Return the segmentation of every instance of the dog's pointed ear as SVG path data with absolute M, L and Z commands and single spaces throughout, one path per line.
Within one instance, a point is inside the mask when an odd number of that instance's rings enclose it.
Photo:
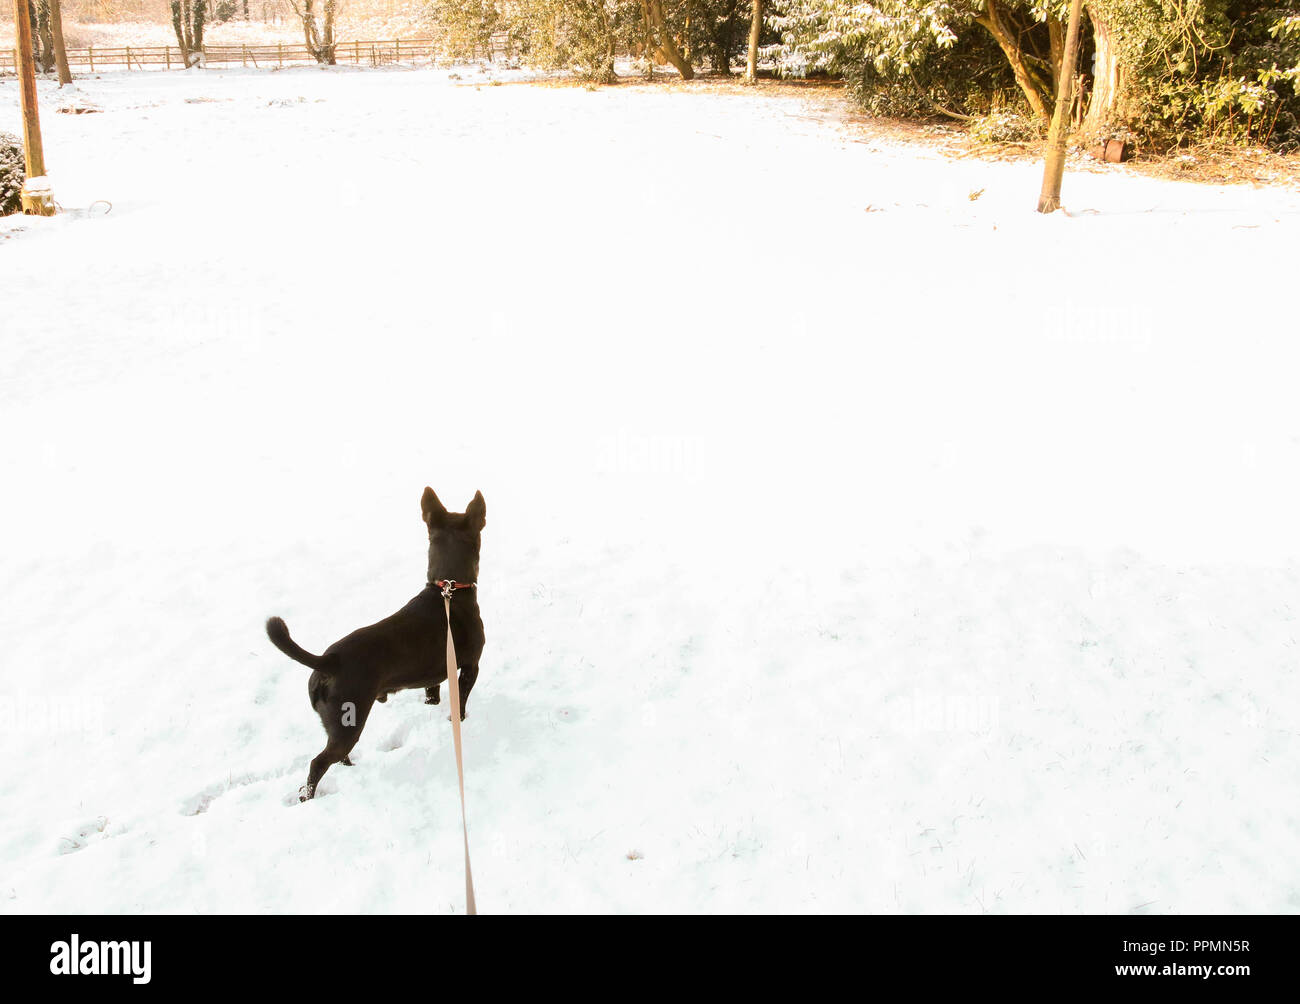
M 421 498 L 422 517 L 427 524 L 431 526 L 436 522 L 441 522 L 448 512 L 430 487 L 426 487 Z
M 477 491 L 474 497 L 466 507 L 465 514 L 470 525 L 475 529 L 480 530 L 485 526 L 486 516 L 486 504 L 481 492 Z

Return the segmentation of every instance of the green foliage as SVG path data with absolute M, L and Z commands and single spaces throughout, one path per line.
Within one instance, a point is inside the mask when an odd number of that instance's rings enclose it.
M 11 134 L 0 132 L 0 217 L 21 211 L 21 192 L 25 177 L 25 160 L 21 141 Z
M 1027 110 L 1023 98 L 1018 91 L 1009 65 L 990 36 L 984 31 L 967 31 L 951 44 L 914 56 L 904 69 L 888 61 L 862 60 L 846 74 L 859 103 L 874 115 L 926 117 L 937 113 L 952 116 L 981 116 L 1005 107 L 1020 114 Z
M 1293 2 L 1242 2 L 1238 0 L 1203 0 L 1198 4 L 1148 0 L 1143 6 L 1148 20 L 1136 22 L 1147 33 L 1136 34 L 1132 17 L 1125 23 L 1130 61 L 1135 65 L 1133 123 L 1140 132 L 1170 145 L 1203 141 L 1242 144 L 1269 144 L 1280 149 L 1300 149 L 1300 8 Z
M 1176 143 L 1209 140 L 1300 148 L 1300 0 L 1086 0 L 1079 71 L 1092 77 L 1095 30 L 1104 30 L 1115 53 L 1120 92 L 1104 116 L 1106 128 L 1131 128 L 1150 140 Z M 1007 88 L 1011 55 L 991 43 L 993 22 L 1000 22 L 1024 73 L 1020 84 L 1050 99 L 1058 67 L 1053 63 L 1069 4 L 1062 0 L 787 0 L 777 4 L 772 22 L 781 32 L 781 43 L 771 49 L 783 71 L 794 76 L 826 72 L 848 78 L 864 107 L 881 114 L 929 114 L 939 108 L 964 114 L 988 111 Z M 990 135 L 1002 130 L 989 124 Z
M 820 71 L 838 75 L 856 73 L 863 62 L 870 62 L 874 71 L 884 79 L 896 79 L 931 58 L 937 52 L 955 46 L 961 34 L 970 28 L 974 14 L 981 8 L 981 0 L 879 0 L 873 4 L 846 0 L 791 0 L 777 5 L 770 22 L 782 35 L 782 43 L 773 50 L 783 71 L 794 76 Z
M 615 80 L 614 57 L 632 52 L 645 53 L 646 23 L 640 0 L 430 0 L 424 9 L 423 20 L 442 43 L 443 54 L 456 60 L 489 57 L 495 45 L 541 69 L 571 69 L 588 80 L 605 83 Z M 664 0 L 662 7 L 670 34 L 691 63 L 706 61 L 724 73 L 731 60 L 740 56 L 747 46 L 751 0 Z
M 424 8 L 422 19 L 439 40 L 446 56 L 456 59 L 473 59 L 490 55 L 493 36 L 504 28 L 501 4 L 493 0 L 437 0 Z
M 733 60 L 742 56 L 747 47 L 749 24 L 752 6 L 751 0 L 689 0 L 681 6 L 686 16 L 682 19 L 685 52 L 692 57 L 707 57 L 713 69 L 724 74 L 730 72 L 730 65 Z
M 584 77 L 602 82 L 613 81 L 615 53 L 627 47 L 640 23 L 639 4 L 627 0 L 432 0 L 425 9 L 424 19 L 441 40 L 446 56 L 458 59 L 490 57 L 493 39 L 503 42 L 510 55 L 518 54 L 533 65 L 543 69 L 574 69 Z
M 546 69 L 572 68 L 587 79 L 602 83 L 611 83 L 615 80 L 614 61 L 619 49 L 625 49 L 640 33 L 641 18 L 638 5 L 620 0 L 529 0 L 508 7 L 508 21 L 514 34 L 521 40 L 524 57 L 533 65 Z

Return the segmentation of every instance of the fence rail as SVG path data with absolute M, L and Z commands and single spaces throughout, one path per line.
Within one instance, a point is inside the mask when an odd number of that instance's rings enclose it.
M 185 64 L 179 46 L 167 46 L 135 47 L 137 46 L 69 48 L 67 54 L 70 67 L 92 72 L 100 70 L 124 67 L 128 70 L 169 69 L 185 69 Z M 203 65 L 208 67 L 231 66 L 262 68 L 301 64 L 315 64 L 319 62 L 303 42 L 251 45 L 207 45 L 203 47 Z M 355 40 L 335 43 L 335 62 L 341 65 L 381 66 L 435 56 L 438 47 L 432 38 L 384 40 Z M 13 49 L 10 63 L 16 70 L 19 51 Z

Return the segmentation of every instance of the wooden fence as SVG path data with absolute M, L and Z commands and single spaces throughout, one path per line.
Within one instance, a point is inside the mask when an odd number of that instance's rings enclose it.
M 69 65 L 74 71 L 93 72 L 124 68 L 128 70 L 185 69 L 179 46 L 148 47 L 90 47 L 67 50 Z M 279 68 L 287 65 L 316 64 L 316 60 L 303 42 L 254 45 L 206 45 L 203 50 L 203 64 L 209 68 L 239 66 L 257 68 Z M 438 47 L 432 39 L 338 41 L 335 46 L 335 60 L 339 65 L 382 66 L 435 56 Z M 13 49 L 11 65 L 16 68 L 18 55 Z

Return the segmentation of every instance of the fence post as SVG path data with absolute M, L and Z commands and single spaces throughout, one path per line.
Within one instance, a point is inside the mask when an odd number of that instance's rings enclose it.
M 132 70 L 131 69 L 131 49 L 130 45 L 125 47 L 126 55 L 126 63 L 128 71 Z
M 170 70 L 171 66 L 170 53 L 170 47 L 168 44 L 165 48 L 166 69 Z
M 248 58 L 247 46 L 245 43 L 241 48 L 241 65 L 246 68 L 247 64 L 247 56 Z
M 282 68 L 283 64 L 283 43 L 277 43 L 277 65 Z
M 401 58 L 400 55 L 400 39 L 395 40 L 395 63 L 400 63 Z
M 94 72 L 93 51 L 93 46 L 88 46 L 87 51 L 88 55 L 89 69 L 92 74 Z

